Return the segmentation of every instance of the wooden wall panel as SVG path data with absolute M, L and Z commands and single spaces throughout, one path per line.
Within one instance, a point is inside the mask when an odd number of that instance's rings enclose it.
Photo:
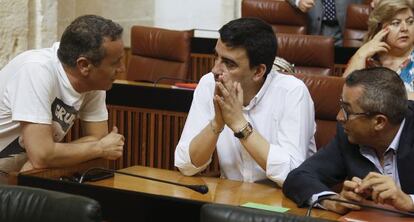
M 121 158 L 115 161 L 109 161 L 109 167 L 113 169 L 120 169 L 135 165 L 147 166 L 157 168 L 176 170 L 174 166 L 174 152 L 180 138 L 185 122 L 187 115 L 185 112 L 176 112 L 141 108 L 120 106 L 108 105 L 109 115 L 108 125 L 110 130 L 114 126 L 118 127 L 119 133 L 125 136 L 124 154 Z M 81 125 L 77 120 L 70 132 L 66 136 L 65 141 L 69 142 L 80 137 Z M 206 175 L 212 175 L 217 176 L 219 172 L 219 168 L 216 154 L 215 152 L 212 165 L 201 174 Z
M 214 65 L 214 55 L 210 54 L 202 54 L 192 53 L 191 56 L 191 66 L 190 70 L 189 79 L 198 81 L 202 76 L 203 75 L 210 72 Z

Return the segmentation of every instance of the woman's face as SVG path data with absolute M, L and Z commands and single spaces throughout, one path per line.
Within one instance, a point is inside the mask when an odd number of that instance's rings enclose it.
M 389 28 L 390 30 L 388 34 L 385 38 L 385 41 L 391 48 L 402 49 L 402 50 L 409 49 L 413 46 L 414 42 L 414 17 L 412 9 L 403 9 L 394 16 L 391 21 L 384 23 L 382 28 Z

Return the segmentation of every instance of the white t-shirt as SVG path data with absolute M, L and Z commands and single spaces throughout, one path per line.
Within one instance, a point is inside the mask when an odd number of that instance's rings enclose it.
M 297 167 L 308 157 L 316 152 L 314 133 L 316 129 L 313 101 L 305 84 L 300 80 L 292 76 L 278 73 L 270 72 L 264 84 L 258 93 L 243 110 L 244 116 L 252 125 L 270 144 L 266 167 L 266 172 L 259 166 L 233 134 L 232 130 L 226 126 L 220 135 L 216 146 L 222 177 L 233 180 L 252 182 L 268 178 L 282 185 L 288 173 L 293 169 Z M 214 117 L 213 97 L 215 88 L 214 74 L 210 73 L 202 77 L 194 93 L 192 104 L 179 142 L 175 152 L 175 165 L 184 175 L 193 175 L 205 169 L 212 159 L 203 166 L 197 168 L 191 162 L 189 151 L 189 145 L 191 141 Z
M 108 115 L 105 102 L 105 91 L 92 91 L 80 94 L 72 86 L 57 56 L 57 50 L 60 43 L 55 43 L 51 48 L 47 48 L 27 51 L 17 56 L 0 71 L 0 152 L 13 141 L 20 136 L 20 121 L 43 124 L 51 124 L 53 128 L 53 135 L 55 143 L 61 141 L 72 126 L 75 120 L 79 118 L 85 121 L 103 121 L 108 119 Z

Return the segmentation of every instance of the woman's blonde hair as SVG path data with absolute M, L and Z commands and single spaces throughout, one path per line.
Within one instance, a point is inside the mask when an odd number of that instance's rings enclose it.
M 368 20 L 368 31 L 364 39 L 364 43 L 370 40 L 382 29 L 382 24 L 386 22 L 390 22 L 395 15 L 400 11 L 405 9 L 409 9 L 413 10 L 412 1 L 408 0 L 380 0 L 370 14 Z

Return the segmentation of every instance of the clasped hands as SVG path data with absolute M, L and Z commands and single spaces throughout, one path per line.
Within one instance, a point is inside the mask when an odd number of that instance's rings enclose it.
M 215 112 L 215 116 L 212 123 L 214 128 L 218 130 L 222 129 L 226 125 L 234 131 L 234 132 L 239 130 L 245 125 L 247 121 L 244 117 L 242 112 L 243 100 L 243 90 L 240 83 L 230 80 L 227 76 L 220 75 L 216 81 L 215 92 L 213 100 Z
M 347 180 L 344 182 L 342 190 L 339 195 L 335 195 L 332 197 L 339 199 L 356 202 L 361 202 L 368 199 L 372 199 L 376 204 L 388 204 L 399 210 L 406 211 L 414 211 L 414 206 L 413 201 L 410 196 L 402 191 L 400 187 L 396 185 L 396 184 L 390 176 L 385 175 L 375 172 L 370 172 L 363 180 L 357 177 L 353 177 L 352 180 Z M 342 214 L 346 213 L 350 210 L 358 210 L 361 208 L 356 205 L 325 200 L 322 201 L 322 205 L 329 210 Z

